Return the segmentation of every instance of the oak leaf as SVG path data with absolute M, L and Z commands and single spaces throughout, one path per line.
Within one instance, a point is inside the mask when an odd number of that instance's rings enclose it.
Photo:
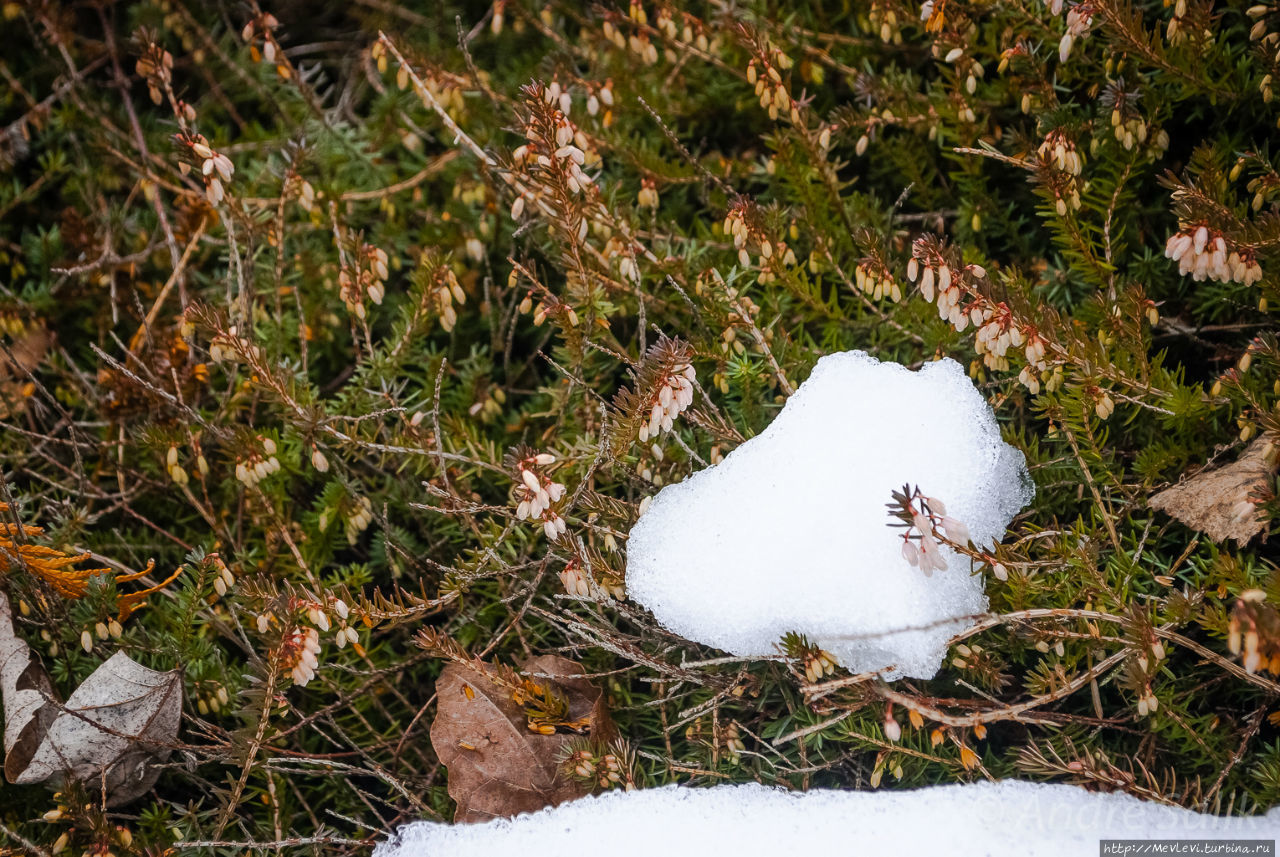
M 483 664 L 449 663 L 436 683 L 437 712 L 430 730 L 431 743 L 448 772 L 448 792 L 457 804 L 455 822 L 477 822 L 533 811 L 585 795 L 590 787 L 567 777 L 561 766 L 576 733 L 568 725 L 581 725 L 596 740 L 607 741 L 613 728 L 605 708 L 602 692 L 584 677 L 582 667 L 560 656 L 546 655 L 529 660 L 522 666 L 532 682 L 543 684 L 566 700 L 569 714 L 559 728 L 531 720 L 526 706 L 513 699 L 511 689 L 489 679 Z
M 177 735 L 181 717 L 183 683 L 180 671 L 158 672 L 141 665 L 119 651 L 100 666 L 60 706 L 47 675 L 27 644 L 14 631 L 8 597 L 0 590 L 0 698 L 4 706 L 5 777 L 13 784 L 49 783 L 58 787 L 68 780 L 80 780 L 92 789 L 105 788 L 109 806 L 127 803 L 151 789 Z

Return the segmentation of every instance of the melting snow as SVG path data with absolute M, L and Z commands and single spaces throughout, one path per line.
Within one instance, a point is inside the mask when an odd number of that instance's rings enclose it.
M 1002 537 L 1010 520 L 1034 495 L 1022 453 L 1002 441 L 992 410 L 957 362 L 945 358 L 913 372 L 898 364 L 880 362 L 860 351 L 826 355 L 768 428 L 729 454 L 721 463 L 660 491 L 632 530 L 628 542 L 627 595 L 649 609 L 665 627 L 689 639 L 744 656 L 770 655 L 785 632 L 801 632 L 854 672 L 890 668 L 885 677 L 932 678 L 943 660 L 947 640 L 968 623 L 952 619 L 982 612 L 987 606 L 981 575 L 971 574 L 969 560 L 942 549 L 949 568 L 929 576 L 903 559 L 901 529 L 891 528 L 886 504 L 906 483 L 944 502 L 948 514 L 966 525 L 975 544 L 988 545 Z
M 1280 808 L 1254 818 L 1221 818 L 1142 801 L 1124 794 L 1098 794 L 1073 786 L 1003 781 L 947 785 L 909 791 L 846 792 L 838 791 L 788 792 L 755 784 L 698 789 L 675 786 L 587 798 L 516 818 L 471 825 L 420 823 L 407 826 L 375 850 L 374 857 L 528 857 L 532 855 L 603 853 L 616 857 L 693 857 L 767 855 L 945 855 L 952 857 L 1017 854 L 1021 857 L 1097 857 L 1100 839 L 1247 838 L 1273 840 L 1280 830 Z

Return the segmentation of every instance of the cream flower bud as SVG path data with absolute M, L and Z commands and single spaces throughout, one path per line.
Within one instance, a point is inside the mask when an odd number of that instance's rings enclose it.
M 894 718 L 890 717 L 884 721 L 884 727 L 885 737 L 892 742 L 898 742 L 901 738 L 901 726 Z

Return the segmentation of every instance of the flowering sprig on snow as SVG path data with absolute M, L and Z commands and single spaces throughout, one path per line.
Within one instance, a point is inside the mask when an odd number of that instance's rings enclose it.
M 945 570 L 949 567 L 941 552 L 939 542 L 939 530 L 946 541 L 962 545 L 969 544 L 970 535 L 966 525 L 957 519 L 946 515 L 946 508 L 942 501 L 925 495 L 919 489 L 904 485 L 901 492 L 893 492 L 893 502 L 889 503 L 890 515 L 901 523 L 890 524 L 896 527 L 906 527 L 903 535 L 902 556 L 911 566 L 920 568 L 926 576 L 931 576 L 934 570 Z

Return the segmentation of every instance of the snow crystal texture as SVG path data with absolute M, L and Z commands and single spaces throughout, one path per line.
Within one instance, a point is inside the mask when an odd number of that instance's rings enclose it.
M 1014 515 L 1033 497 L 1023 454 L 1002 441 L 993 413 L 958 363 L 945 358 L 913 372 L 898 364 L 880 362 L 861 351 L 824 356 L 766 431 L 734 450 L 719 464 L 660 491 L 628 536 L 626 583 L 629 597 L 648 608 L 664 627 L 685 637 L 744 657 L 772 654 L 785 632 L 801 632 L 854 672 L 886 669 L 886 677 L 932 678 L 943 660 L 947 640 L 966 625 L 954 619 L 987 609 L 981 576 L 971 574 L 969 560 L 942 549 L 950 567 L 929 577 L 902 558 L 902 530 L 889 527 L 891 492 L 908 484 L 945 503 L 947 514 L 965 523 L 977 545 L 999 540 Z
M 838 791 L 788 792 L 755 784 L 696 789 L 674 786 L 631 792 L 613 792 L 506 820 L 464 826 L 422 822 L 406 826 L 374 850 L 374 857 L 528 857 L 532 855 L 607 853 L 613 857 L 706 857 L 710 855 L 946 855 L 952 857 L 1017 854 L 1021 857 L 1097 857 L 1100 839 L 1246 838 L 1273 840 L 1280 831 L 1280 808 L 1253 818 L 1222 818 L 1138 800 L 1125 794 L 1098 794 L 1073 786 L 1007 781 L 939 786 L 909 791 L 846 792 Z

